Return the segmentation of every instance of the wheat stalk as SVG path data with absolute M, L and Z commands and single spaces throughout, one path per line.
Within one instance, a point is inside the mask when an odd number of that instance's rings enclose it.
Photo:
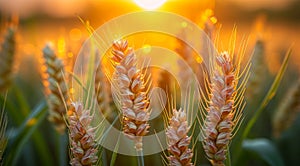
M 212 75 L 210 85 L 210 98 L 207 109 L 207 113 L 206 118 L 204 124 L 203 136 L 204 136 L 203 146 L 206 154 L 208 158 L 213 165 L 225 165 L 224 162 L 226 159 L 229 143 L 234 135 L 234 131 L 240 121 L 242 114 L 242 110 L 246 104 L 243 101 L 244 97 L 243 96 L 245 89 L 244 87 L 247 79 L 249 78 L 248 73 L 238 89 L 237 87 L 240 76 L 240 65 L 241 57 L 238 61 L 238 63 L 233 63 L 233 58 L 228 52 L 224 52 L 216 57 L 216 62 L 212 70 Z M 247 73 L 249 67 L 246 67 L 246 71 L 241 73 Z
M 57 57 L 54 52 L 50 47 L 48 44 L 43 50 L 44 57 L 45 61 L 45 65 L 47 69 L 46 71 L 47 77 L 47 82 L 48 86 L 47 88 L 48 92 L 47 93 L 47 97 L 49 108 L 49 113 L 50 113 L 48 118 L 51 122 L 55 124 L 55 128 L 59 133 L 63 133 L 64 132 L 66 127 L 65 125 L 65 121 L 63 117 L 65 115 L 67 108 L 68 110 L 69 101 L 68 90 L 64 77 L 64 66 L 62 60 Z
M 98 160 L 97 151 L 98 153 L 97 146 L 97 145 L 95 141 L 95 129 L 90 126 L 92 120 L 92 116 L 90 114 L 90 110 L 86 109 L 84 109 L 82 103 L 78 102 L 72 102 L 71 105 L 70 109 L 68 112 L 67 116 L 69 124 L 68 126 L 69 130 L 69 136 L 71 155 L 70 154 L 71 161 L 70 159 L 70 164 L 74 166 L 88 165 L 88 166 L 96 164 Z
M 115 68 L 115 74 L 113 78 L 117 90 L 120 95 L 120 100 L 122 116 L 123 131 L 127 137 L 136 142 L 135 143 L 135 147 L 137 151 L 142 151 L 142 137 L 148 133 L 149 126 L 148 121 L 150 115 L 149 106 L 149 102 L 147 90 L 145 87 L 144 76 L 141 72 L 137 67 L 137 60 L 134 51 L 131 47 L 128 47 L 128 42 L 125 40 L 118 40 L 113 43 L 113 47 L 112 52 L 113 56 L 111 58 L 114 64 Z
M 5 148 L 6 148 L 7 140 L 5 136 L 5 133 L 7 125 L 7 118 L 4 111 L 4 106 L 3 109 L 0 110 L 0 127 L 1 125 L 0 130 L 0 166 L 2 162 L 2 158 Z
M 189 147 L 190 141 L 191 143 L 191 138 L 188 134 L 190 128 L 189 128 L 185 111 L 182 109 L 178 109 L 180 110 L 173 109 L 173 114 L 170 120 L 169 121 L 169 125 L 166 131 L 168 147 L 168 151 L 172 155 L 168 157 L 169 163 L 169 165 L 174 166 L 182 165 L 183 166 L 189 166 L 193 165 L 191 159 L 192 161 L 193 154 L 192 150 Z
M 13 28 L 9 28 L 8 27 L 7 32 L 4 38 L 4 42 L 2 43 L 0 53 L 0 57 L 1 61 L 0 62 L 0 92 L 5 90 L 10 83 L 11 82 L 12 72 L 12 68 L 15 52 L 16 43 L 15 38 L 15 31 Z

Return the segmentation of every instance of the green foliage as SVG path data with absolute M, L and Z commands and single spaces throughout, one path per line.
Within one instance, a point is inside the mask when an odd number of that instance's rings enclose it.
M 7 158 L 5 161 L 5 165 L 15 165 L 18 160 L 19 157 L 23 147 L 28 141 L 35 131 L 43 121 L 45 118 L 47 114 L 47 109 L 45 102 L 42 102 L 41 104 L 37 106 L 33 112 L 28 116 L 22 125 L 11 134 L 11 138 L 9 138 L 9 143 L 7 152 L 8 154 Z M 37 145 L 43 143 L 43 138 L 42 138 L 38 135 L 40 138 L 37 138 Z M 43 154 L 48 151 L 43 146 L 42 144 L 41 149 Z M 51 159 L 49 159 L 45 156 L 46 161 L 50 161 L 49 165 L 51 165 Z
M 288 65 L 288 62 L 291 55 L 291 49 L 289 49 L 286 54 L 283 62 L 279 71 L 276 76 L 275 80 L 273 82 L 269 90 L 265 96 L 263 100 L 260 104 L 258 108 L 254 114 L 246 125 L 245 128 L 241 129 L 242 134 L 237 143 L 235 144 L 237 144 L 233 150 L 233 154 L 234 152 L 236 154 L 234 162 L 234 165 L 238 164 L 236 163 L 238 159 L 242 149 L 241 147 L 243 142 L 248 136 L 256 121 L 257 121 L 261 114 L 265 109 L 270 101 L 272 100 L 276 93 L 278 89 Z
M 244 151 L 248 154 L 248 153 L 254 156 L 254 158 L 256 158 L 262 160 L 266 163 L 271 166 L 284 166 L 284 163 L 282 158 L 277 148 L 272 141 L 263 138 L 259 138 L 257 139 L 249 140 L 247 139 L 243 141 L 243 143 L 242 147 Z M 248 159 L 243 158 L 246 160 Z

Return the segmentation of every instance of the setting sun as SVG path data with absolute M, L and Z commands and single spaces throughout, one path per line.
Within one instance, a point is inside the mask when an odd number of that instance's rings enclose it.
M 158 8 L 163 5 L 166 1 L 167 0 L 134 0 L 134 1 L 136 4 L 144 9 L 149 10 L 153 10 Z

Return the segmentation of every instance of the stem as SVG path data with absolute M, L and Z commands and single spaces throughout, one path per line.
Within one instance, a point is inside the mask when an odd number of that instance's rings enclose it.
M 57 148 L 59 156 L 58 155 L 59 161 L 59 166 L 60 164 L 62 166 L 67 165 L 67 156 L 68 152 L 67 151 L 68 142 L 67 138 L 68 140 L 66 133 L 61 134 L 56 132 L 57 134 L 57 143 L 58 141 L 57 146 L 58 146 Z
M 226 159 L 225 164 L 227 166 L 231 166 L 231 157 L 229 147 L 228 145 L 227 147 Z
M 102 156 L 102 163 L 104 166 L 108 166 L 107 159 L 106 150 L 103 148 L 101 156 Z
M 115 164 L 115 163 L 117 156 L 117 152 L 119 148 L 120 140 L 120 135 L 119 133 L 118 140 L 115 147 L 111 158 L 110 165 L 110 166 L 114 166 Z
M 143 150 L 139 150 L 138 152 L 137 150 L 138 165 L 139 166 L 144 166 L 144 161 L 143 154 Z

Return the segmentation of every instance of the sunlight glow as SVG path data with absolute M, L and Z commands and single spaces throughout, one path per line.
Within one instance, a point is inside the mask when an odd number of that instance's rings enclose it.
M 145 44 L 144 46 L 143 44 L 142 50 L 143 48 L 143 53 L 147 54 L 151 52 L 151 45 Z
M 144 9 L 149 10 L 153 10 L 158 8 L 166 2 L 166 0 L 134 0 L 134 1 L 136 4 Z

